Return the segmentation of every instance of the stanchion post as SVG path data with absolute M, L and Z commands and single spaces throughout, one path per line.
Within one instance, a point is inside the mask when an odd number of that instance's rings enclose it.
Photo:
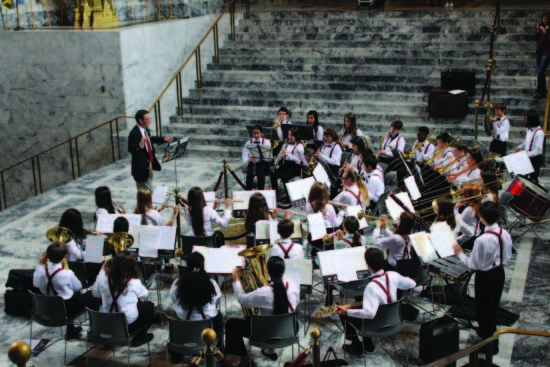
M 475 100 L 475 108 L 474 127 L 474 134 L 476 141 L 478 138 L 478 125 L 479 107 L 479 100 Z
M 200 46 L 196 49 L 195 53 L 196 67 L 196 76 L 197 80 L 196 81 L 196 88 L 198 89 L 202 88 L 202 78 L 201 61 Z
M 28 343 L 20 340 L 12 344 L 8 349 L 8 356 L 11 362 L 15 363 L 19 367 L 26 367 L 26 362 L 30 359 L 32 351 Z
M 246 19 L 250 19 L 251 15 L 250 6 L 250 0 L 246 0 L 245 5 L 246 3 L 246 11 L 245 15 Z
M 214 52 L 213 60 L 214 64 L 219 64 L 220 62 L 219 49 L 219 37 L 218 24 L 217 22 L 214 26 L 213 31 Z
M 310 344 L 311 346 L 312 351 L 313 367 L 320 367 L 320 338 L 322 334 L 320 330 L 318 328 L 314 328 L 310 333 L 310 335 L 312 339 Z
M 224 186 L 224 192 L 226 200 L 229 196 L 228 183 L 228 171 L 227 160 L 225 157 L 223 160 L 223 168 Z
M 234 41 L 236 39 L 235 26 L 235 3 L 233 2 L 230 7 L 230 40 Z
M 217 363 L 216 357 L 218 350 L 214 345 L 216 338 L 216 332 L 212 329 L 208 328 L 203 331 L 201 335 L 201 338 L 206 345 L 206 347 L 203 347 L 201 351 L 205 361 L 204 367 L 216 367 Z
M 543 126 L 544 137 L 543 146 L 543 167 L 546 167 L 545 155 L 546 151 L 546 135 L 547 131 L 549 114 L 550 104 L 550 79 L 549 77 L 546 102 L 544 119 Z

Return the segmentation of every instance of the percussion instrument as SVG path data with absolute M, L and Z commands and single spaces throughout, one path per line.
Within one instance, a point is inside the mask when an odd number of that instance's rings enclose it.
M 474 271 L 467 267 L 468 266 L 461 262 L 459 258 L 455 255 L 456 256 L 451 256 L 434 260 L 425 264 L 424 267 L 426 267 L 429 272 L 432 272 L 450 281 L 461 281 L 468 278 Z
M 524 177 L 516 176 L 507 189 L 508 192 L 515 196 L 510 203 L 511 207 L 519 213 L 523 214 L 529 217 L 542 217 L 550 208 L 550 197 L 547 192 L 533 182 Z

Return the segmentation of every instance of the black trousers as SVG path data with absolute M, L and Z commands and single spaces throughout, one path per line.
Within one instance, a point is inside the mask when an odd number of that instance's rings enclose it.
M 358 331 L 356 330 L 361 330 L 362 326 L 362 319 L 353 317 L 350 317 L 346 315 L 340 315 L 340 320 L 345 330 L 345 339 L 351 341 L 358 341 Z M 367 343 L 372 342 L 372 338 L 363 337 L 363 343 Z
M 153 321 L 154 316 L 155 308 L 154 304 L 150 301 L 139 301 L 137 305 L 138 313 L 138 317 L 133 323 L 129 324 L 128 329 L 130 334 L 134 333 L 144 325 L 146 326 L 145 331 L 141 332 L 140 334 L 146 333 Z
M 479 327 L 477 331 L 478 336 L 484 339 L 491 337 L 496 330 L 496 314 L 500 301 L 504 286 L 505 278 L 505 272 L 503 266 L 499 266 L 488 271 L 477 271 L 475 278 L 475 299 L 476 309 Z
M 501 156 L 505 156 L 507 152 L 507 142 L 502 141 L 494 138 L 490 144 L 489 150 L 490 152 L 494 152 L 500 154 Z
M 82 294 L 79 292 L 75 292 L 71 298 L 64 300 L 67 318 L 69 320 L 69 324 L 73 323 L 75 318 L 82 313 L 84 306 Z
M 533 165 L 534 170 L 535 171 L 528 175 L 529 179 L 533 181 L 538 184 L 538 179 L 540 174 L 540 170 L 543 163 L 543 156 L 541 155 L 537 155 L 539 156 L 530 157 L 531 164 Z
M 252 190 L 253 186 L 254 177 L 257 176 L 258 178 L 258 190 L 264 190 L 265 186 L 265 177 L 269 172 L 269 162 L 250 162 L 247 167 L 246 182 L 246 190 Z
M 284 184 L 288 183 L 291 179 L 301 174 L 302 166 L 290 161 L 286 161 L 279 166 L 273 173 L 271 176 L 271 183 L 272 189 L 277 190 L 278 188 L 278 179 L 280 178 Z M 285 188 L 286 191 L 286 185 Z

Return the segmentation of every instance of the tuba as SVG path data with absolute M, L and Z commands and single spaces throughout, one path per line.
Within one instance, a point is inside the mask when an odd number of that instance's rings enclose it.
M 71 230 L 63 227 L 53 227 L 46 231 L 46 237 L 52 242 L 65 244 L 69 242 L 74 239 L 74 235 Z M 63 269 L 69 269 L 68 263 L 65 258 L 63 261 Z
M 116 254 L 126 250 L 132 246 L 134 242 L 134 238 L 131 234 L 124 232 L 118 232 L 114 233 L 107 238 L 107 242 L 111 245 Z
M 241 272 L 239 279 L 245 293 L 250 293 L 261 287 L 266 286 L 269 282 L 269 277 L 267 267 L 268 254 L 273 245 L 260 245 L 241 251 L 238 255 L 244 257 L 249 267 Z M 258 309 L 254 309 L 243 307 L 242 308 L 244 316 L 248 319 L 253 315 L 258 314 Z

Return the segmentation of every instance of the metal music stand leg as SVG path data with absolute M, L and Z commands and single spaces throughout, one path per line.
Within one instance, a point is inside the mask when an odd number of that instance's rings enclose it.
M 451 307 L 450 309 L 455 306 L 456 306 L 453 313 L 451 313 L 447 311 L 446 314 L 447 314 L 456 321 L 466 327 L 473 329 L 475 328 L 472 323 L 471 320 L 467 319 L 467 322 L 460 320 L 454 316 L 454 315 L 459 308 L 461 309 L 464 314 L 466 314 L 463 304 L 464 299 L 468 291 L 469 284 L 472 277 L 474 273 L 471 273 L 467 278 L 465 281 L 465 285 L 464 288 L 456 305 L 452 306 Z M 447 284 L 449 284 L 450 283 L 446 280 Z

